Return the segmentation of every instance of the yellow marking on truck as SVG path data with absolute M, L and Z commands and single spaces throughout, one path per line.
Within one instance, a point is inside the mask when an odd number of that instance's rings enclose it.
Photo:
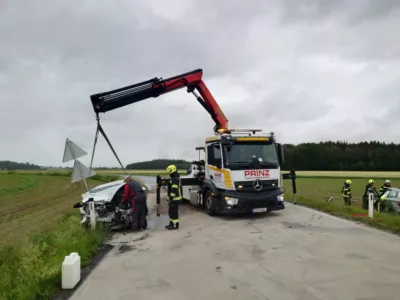
M 207 139 L 206 137 L 206 142 L 219 140 L 221 138 L 217 137 L 208 137 Z
M 269 141 L 269 138 L 265 137 L 239 137 L 238 136 L 237 141 Z
M 230 170 L 226 169 L 222 169 L 212 166 L 208 166 L 209 168 L 210 169 L 216 172 L 219 172 L 224 174 L 224 184 L 226 188 L 232 188 L 233 186 L 233 182 L 231 177 Z

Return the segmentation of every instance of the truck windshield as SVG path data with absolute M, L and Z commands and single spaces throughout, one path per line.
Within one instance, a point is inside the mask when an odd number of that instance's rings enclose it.
M 249 142 L 234 143 L 231 147 L 227 146 L 224 147 L 225 161 L 225 165 L 235 169 L 239 169 L 243 167 L 250 166 L 254 168 L 261 168 L 265 167 L 274 168 L 279 168 L 279 163 L 275 147 L 275 145 L 271 143 Z

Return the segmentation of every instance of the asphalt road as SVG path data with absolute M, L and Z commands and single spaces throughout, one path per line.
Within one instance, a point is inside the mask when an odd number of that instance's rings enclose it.
M 81 299 L 190 300 L 204 299 L 229 300 L 239 299 L 280 300 L 380 300 L 399 299 L 400 265 L 400 238 L 383 232 L 301 207 L 287 204 L 287 209 L 281 212 L 258 216 L 237 218 L 209 217 L 204 213 L 188 206 L 181 206 L 181 229 L 177 231 L 167 231 L 163 228 L 169 220 L 165 214 L 160 217 L 151 216 L 149 222 L 151 229 L 144 233 L 132 233 L 116 235 L 113 242 L 116 246 L 93 271 L 71 298 L 75 300 Z M 154 203 L 154 197 L 149 201 Z

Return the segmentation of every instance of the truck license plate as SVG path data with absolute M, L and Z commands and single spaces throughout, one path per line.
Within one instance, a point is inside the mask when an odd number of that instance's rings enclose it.
M 267 210 L 267 208 L 255 208 L 254 210 L 253 208 L 253 213 L 255 213 L 266 212 Z

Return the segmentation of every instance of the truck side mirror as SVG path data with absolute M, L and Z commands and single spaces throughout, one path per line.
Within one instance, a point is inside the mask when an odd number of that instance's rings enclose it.
M 278 159 L 280 165 L 281 167 L 284 163 L 284 156 L 283 145 L 279 143 L 275 144 L 277 145 Z

